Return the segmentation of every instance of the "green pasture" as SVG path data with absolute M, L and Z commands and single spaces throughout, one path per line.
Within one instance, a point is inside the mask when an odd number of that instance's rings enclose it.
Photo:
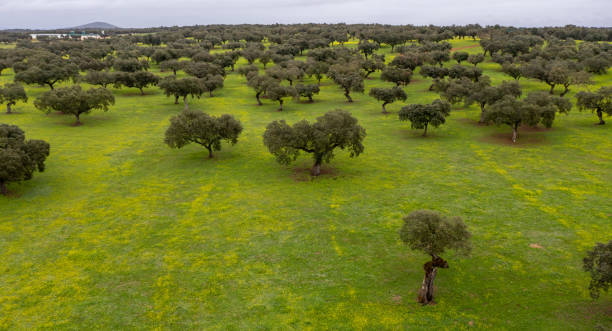
M 428 138 L 398 119 L 397 113 L 404 104 L 430 102 L 439 96 L 427 90 L 431 82 L 417 74 L 407 88 L 408 102 L 390 104 L 388 116 L 381 114 L 381 104 L 366 94 L 372 87 L 392 86 L 374 74 L 366 83 L 366 93 L 354 95 L 355 103 L 346 103 L 341 90 L 326 79 L 314 103 L 286 101 L 283 113 L 269 100 L 259 108 L 244 78 L 232 72 L 215 96 L 192 100 L 189 106 L 216 115 L 230 113 L 242 122 L 245 130 L 235 146 L 226 145 L 210 160 L 205 149 L 194 145 L 175 151 L 162 142 L 170 118 L 184 108 L 155 88 L 147 88 L 143 97 L 137 89 L 113 89 L 117 103 L 108 111 L 81 116 L 84 126 L 73 127 L 74 117 L 38 112 L 32 101 L 48 88 L 28 86 L 29 102 L 15 105 L 16 115 L 0 114 L 0 122 L 19 125 L 30 139 L 44 139 L 52 145 L 46 171 L 26 182 L 9 184 L 10 196 L 0 198 L 0 329 L 100 329 L 343 330 L 424 329 L 589 330 L 612 327 L 612 298 L 610 293 L 593 302 L 588 293 L 588 274 L 582 271 L 582 256 L 596 243 L 612 240 L 612 123 L 597 127 L 595 115 L 573 109 L 568 116 L 558 115 L 552 129 L 522 128 L 517 145 L 510 144 L 510 127 L 478 126 L 478 107 L 455 106 L 446 124 L 430 131 Z M 305 154 L 290 166 L 278 165 L 261 141 L 267 123 L 284 118 L 290 124 L 302 119 L 314 120 L 329 110 L 340 108 L 350 111 L 366 129 L 365 152 L 354 160 L 341 150 L 332 162 L 323 166 L 323 175 L 313 180 L 308 173 L 312 159 Z M 398 236 L 404 214 L 423 208 L 463 217 L 473 235 L 473 250 L 468 258 L 445 254 L 451 268 L 440 270 L 436 282 L 436 305 L 422 307 L 415 302 L 427 256 L 407 249 Z M 500 65 L 487 61 L 480 65 L 495 83 L 511 79 L 499 71 Z M 477 40 L 453 40 L 454 47 L 480 53 Z M 524 91 L 547 90 L 547 86 L 534 80 L 520 79 Z M 595 78 L 593 90 L 612 81 L 612 72 Z M 13 72 L 4 70 L 0 83 L 12 82 Z

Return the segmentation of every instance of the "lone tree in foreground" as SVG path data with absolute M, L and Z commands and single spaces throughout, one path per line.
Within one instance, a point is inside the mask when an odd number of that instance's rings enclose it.
M 312 124 L 305 120 L 300 121 L 291 126 L 283 120 L 270 123 L 267 127 L 263 137 L 264 144 L 275 157 L 278 163 L 289 164 L 297 159 L 301 151 L 312 154 L 314 161 L 311 173 L 314 177 L 320 175 L 320 167 L 323 162 L 330 162 L 333 158 L 335 148 L 348 149 L 351 157 L 355 157 L 362 153 L 364 149 L 362 142 L 366 135 L 365 129 L 359 125 L 357 120 L 349 112 L 342 110 L 333 110 L 318 118 L 316 122 Z
M 598 298 L 601 290 L 607 292 L 612 282 L 612 241 L 610 241 L 606 244 L 598 243 L 593 249 L 592 251 L 587 252 L 587 256 L 583 260 L 583 267 L 586 272 L 590 272 L 591 276 L 591 281 L 589 287 L 591 297 L 595 299 Z
M 0 124 L 0 193 L 7 196 L 8 192 L 6 185 L 7 183 L 31 179 L 35 170 L 43 172 L 45 168 L 44 162 L 49 154 L 50 147 L 47 142 L 40 140 L 25 140 L 25 133 L 18 127 L 14 125 Z
M 471 248 L 470 239 L 471 235 L 463 221 L 458 217 L 449 218 L 434 211 L 426 210 L 419 210 L 413 212 L 404 218 L 404 224 L 400 231 L 400 239 L 405 243 L 413 250 L 418 250 L 430 255 L 432 260 L 424 264 L 425 276 L 418 294 L 418 303 L 427 304 L 433 302 L 434 286 L 434 282 L 437 272 L 437 268 L 449 268 L 448 263 L 438 255 L 443 253 L 448 249 L 452 249 L 459 253 L 469 253 Z
M 407 98 L 407 96 L 403 89 L 397 86 L 392 88 L 371 88 L 369 94 L 372 97 L 378 100 L 383 102 L 382 107 L 382 114 L 387 114 L 388 113 L 385 107 L 388 104 L 392 103 L 397 100 L 401 100 L 405 101 Z
M 80 115 L 89 113 L 95 109 L 100 109 L 104 111 L 108 111 L 109 106 L 115 104 L 115 99 L 111 92 L 104 88 L 93 88 L 85 91 L 78 85 L 60 88 L 47 91 L 35 100 L 35 107 L 47 113 L 54 111 L 58 111 L 66 114 L 70 114 L 76 116 L 76 121 L 75 125 L 81 125 Z
M 24 89 L 23 86 L 17 83 L 8 84 L 3 87 L 0 87 L 0 104 L 6 104 L 6 113 L 11 115 L 12 111 L 11 106 L 15 105 L 17 101 L 27 102 L 28 98 Z
M 171 123 L 165 134 L 165 143 L 172 148 L 181 148 L 186 145 L 192 143 L 196 143 L 201 145 L 209 151 L 209 158 L 213 158 L 213 150 L 217 151 L 221 150 L 221 141 L 225 140 L 233 145 L 237 142 L 238 137 L 243 129 L 241 123 L 232 116 L 227 114 L 217 117 L 211 116 L 200 111 L 185 109 L 179 114 L 171 118 Z
M 411 127 L 417 129 L 424 129 L 423 136 L 427 136 L 427 130 L 429 125 L 433 125 L 435 127 L 445 123 L 445 118 L 450 115 L 451 107 L 448 102 L 437 99 L 428 105 L 414 104 L 409 105 L 402 108 L 399 113 L 399 118 L 402 122 L 407 120 L 411 122 Z
M 603 125 L 606 123 L 603 119 L 603 113 L 605 113 L 609 116 L 612 116 L 612 86 L 607 87 L 601 87 L 598 91 L 594 92 L 590 92 L 584 91 L 578 92 L 575 96 L 577 100 L 576 104 L 580 110 L 589 109 L 596 113 L 599 119 L 599 125 Z

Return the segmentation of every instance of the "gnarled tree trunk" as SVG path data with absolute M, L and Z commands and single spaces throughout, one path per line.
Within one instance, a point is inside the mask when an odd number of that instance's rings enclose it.
M 258 103 L 258 106 L 262 106 L 263 104 L 260 99 L 260 96 L 261 92 L 257 92 L 256 94 L 256 98 Z
M 388 102 L 384 102 L 382 105 L 382 111 L 383 109 L 382 113 L 384 114 L 387 114 L 388 113 L 385 106 L 389 103 Z
M 6 196 L 8 193 L 8 192 L 5 182 L 0 182 L 0 192 L 1 194 Z
M 6 107 L 7 111 L 6 110 L 7 114 L 11 114 L 12 112 L 11 105 L 13 104 L 10 102 L 8 103 L 7 104 L 7 109 Z
M 480 119 L 479 122 L 480 124 L 484 124 L 485 122 L 485 104 L 481 103 L 480 105 L 481 109 Z
M 352 103 L 353 101 L 353 100 L 350 95 L 350 93 L 348 89 L 346 89 L 344 94 L 348 101 L 348 102 Z
M 183 99 L 185 108 L 184 106 L 185 111 L 186 110 L 190 109 L 189 108 L 188 102 L 187 100 L 187 96 L 184 96 Z
M 277 100 L 279 101 L 279 107 L 278 111 L 282 111 L 283 109 L 283 100 L 281 99 Z
M 597 124 L 601 125 L 604 125 L 605 123 L 605 121 L 603 119 L 603 114 L 601 109 L 597 109 L 597 112 L 596 112 L 599 119 L 599 123 Z
M 516 143 L 516 141 L 518 137 L 518 124 L 515 124 L 513 127 L 513 132 L 512 139 L 513 143 Z
M 320 169 L 322 162 L 322 158 L 320 157 L 316 157 L 315 160 L 315 162 L 311 170 L 311 174 L 312 176 L 316 176 L 320 175 Z
M 424 305 L 428 304 L 433 302 L 434 286 L 434 281 L 437 274 L 437 268 L 448 268 L 448 262 L 437 256 L 432 256 L 432 261 L 425 263 L 424 266 L 425 275 L 420 289 L 418 293 L 418 302 Z

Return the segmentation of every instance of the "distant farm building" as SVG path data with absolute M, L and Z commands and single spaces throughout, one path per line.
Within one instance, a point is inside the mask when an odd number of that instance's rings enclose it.
M 104 32 L 102 30 L 102 35 L 82 32 L 83 33 L 77 33 L 73 31 L 67 34 L 54 34 L 50 33 L 30 34 L 32 39 L 49 38 L 54 38 L 63 39 L 61 38 L 76 39 L 82 40 L 89 39 L 99 39 L 103 38 Z

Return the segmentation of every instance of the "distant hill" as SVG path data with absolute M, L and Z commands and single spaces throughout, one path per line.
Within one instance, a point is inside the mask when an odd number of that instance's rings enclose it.
M 94 22 L 82 25 L 71 28 L 72 29 L 118 29 L 120 28 L 116 26 L 105 22 Z

